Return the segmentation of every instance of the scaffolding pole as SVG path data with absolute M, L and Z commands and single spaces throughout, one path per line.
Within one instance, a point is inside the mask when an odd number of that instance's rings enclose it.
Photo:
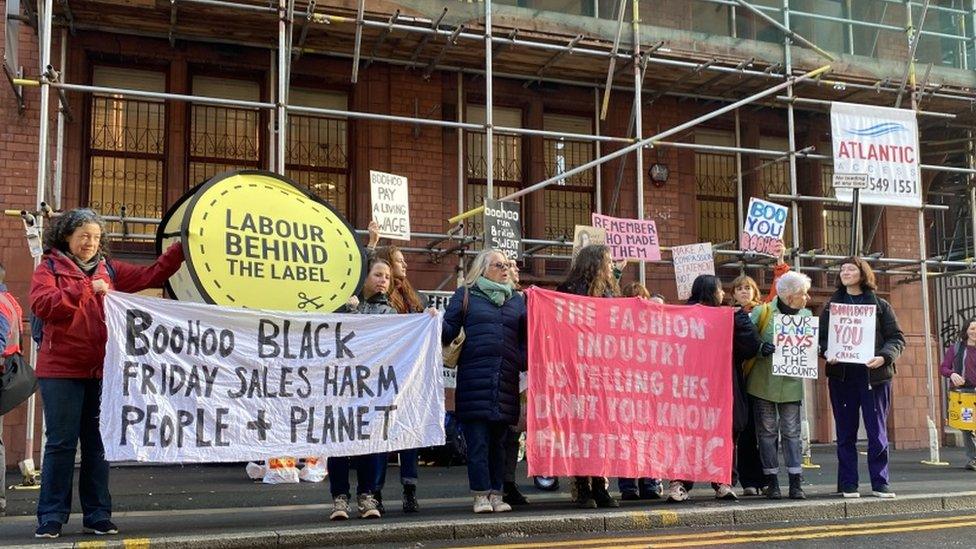
M 493 65 L 492 56 L 492 0 L 484 0 L 485 33 L 484 37 L 485 57 L 485 101 L 486 107 L 484 132 L 485 130 L 486 178 L 486 199 L 493 199 L 494 159 L 494 146 L 493 139 L 494 135 L 493 120 L 493 78 L 492 69 Z
M 64 171 L 63 167 L 64 157 L 64 138 L 67 104 L 58 109 L 56 132 L 55 165 L 55 172 L 51 196 L 47 197 L 52 203 L 55 210 L 61 209 L 61 197 L 63 182 Z M 60 80 L 63 81 L 67 78 L 67 49 L 68 33 L 67 29 L 61 28 L 60 57 Z
M 707 121 L 722 115 L 767 96 L 774 94 L 792 84 L 814 78 L 830 69 L 830 65 L 826 65 L 798 76 L 790 77 L 787 81 L 747 97 L 650 137 L 642 139 L 636 143 L 622 148 L 574 168 L 501 198 L 510 201 L 586 171 L 614 159 L 645 147 L 653 145 L 655 141 L 664 139 Z M 465 218 L 481 212 L 476 208 L 450 219 L 450 223 L 455 223 Z
M 632 0 L 632 20 L 633 60 L 634 94 L 633 98 L 634 104 L 635 138 L 638 142 L 643 138 L 642 130 L 643 126 L 642 113 L 642 95 L 641 91 L 643 76 L 640 46 L 640 37 L 639 0 Z M 643 146 L 635 150 L 635 166 L 636 176 L 635 180 L 637 204 L 637 219 L 644 220 L 645 213 L 644 194 L 644 177 Z M 646 286 L 646 270 L 644 262 L 638 262 L 638 277 L 641 284 Z

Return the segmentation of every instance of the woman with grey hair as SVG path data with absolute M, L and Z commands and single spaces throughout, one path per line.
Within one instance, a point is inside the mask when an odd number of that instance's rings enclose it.
M 444 315 L 442 341 L 444 345 L 451 343 L 463 329 L 466 335 L 457 365 L 456 416 L 462 423 L 467 449 L 467 465 L 470 489 L 474 497 L 473 509 L 475 513 L 503 512 L 512 510 L 502 495 L 505 475 L 505 443 L 510 426 L 518 423 L 520 409 L 519 392 L 519 372 L 525 370 L 526 344 L 526 306 L 522 295 L 514 290 L 508 258 L 498 250 L 489 249 L 481 252 L 474 260 L 464 280 L 464 285 L 455 292 Z
M 151 265 L 136 265 L 109 259 L 103 238 L 105 222 L 92 209 L 75 209 L 52 219 L 44 234 L 44 254 L 32 277 L 30 292 L 30 307 L 36 318 L 43 322 L 43 333 L 38 348 L 36 372 L 42 397 L 46 425 L 41 488 L 37 508 L 38 527 L 35 538 L 58 538 L 70 514 L 75 453 L 80 440 L 81 450 L 79 492 L 85 530 L 99 535 L 116 534 L 118 530 L 111 520 L 111 497 L 109 491 L 109 469 L 99 431 L 99 414 L 102 374 L 107 334 L 103 308 L 104 295 L 111 290 L 133 293 L 160 286 L 177 271 L 184 259 L 182 244 L 175 243 Z
M 779 464 L 777 454 L 777 440 L 782 439 L 783 456 L 789 477 L 789 498 L 794 499 L 806 499 L 802 486 L 800 426 L 800 409 L 803 396 L 803 378 L 776 375 L 772 374 L 772 357 L 759 355 L 748 374 L 746 390 L 755 400 L 755 419 L 760 457 L 768 488 L 766 494 L 769 499 L 781 499 L 782 495 L 778 483 Z M 776 282 L 777 297 L 768 303 L 755 307 L 749 317 L 757 327 L 763 343 L 774 344 L 774 315 L 785 315 L 808 317 L 812 314 L 806 306 L 812 281 L 807 276 L 796 272 L 786 272 Z M 817 341 L 815 333 L 808 334 L 813 342 Z

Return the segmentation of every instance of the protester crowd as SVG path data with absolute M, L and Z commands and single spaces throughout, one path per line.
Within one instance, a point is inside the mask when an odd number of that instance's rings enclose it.
M 37 537 L 57 538 L 70 515 L 76 446 L 81 445 L 79 486 L 84 528 L 97 534 L 116 534 L 108 485 L 109 469 L 99 432 L 98 417 L 106 333 L 102 300 L 107 291 L 135 292 L 162 285 L 184 262 L 182 245 L 174 244 L 151 265 L 139 266 L 110 258 L 104 244 L 104 223 L 93 211 L 79 208 L 52 219 L 44 238 L 45 251 L 30 283 L 30 308 L 40 329 L 37 368 L 46 421 L 42 482 L 37 508 Z M 525 428 L 525 404 L 519 378 L 527 369 L 527 304 L 519 286 L 519 266 L 497 250 L 484 249 L 470 263 L 443 316 L 442 344 L 449 347 L 464 335 L 457 363 L 456 416 L 463 426 L 469 484 L 475 513 L 505 512 L 528 502 L 517 487 L 515 471 L 520 434 Z M 788 269 L 780 252 L 770 293 L 764 297 L 752 277 L 739 276 L 728 287 L 735 307 L 732 362 L 714 366 L 732 370 L 734 461 L 732 483 L 712 485 L 716 499 L 735 500 L 741 495 L 781 499 L 780 480 L 788 480 L 787 498 L 803 500 L 799 411 L 804 398 L 802 379 L 772 375 L 770 358 L 774 351 L 772 317 L 777 314 L 809 316 L 810 278 Z M 826 372 L 836 430 L 840 494 L 847 498 L 860 496 L 855 443 L 861 418 L 867 431 L 871 495 L 884 498 L 894 497 L 889 481 L 887 428 L 892 376 L 906 342 L 890 304 L 878 296 L 872 267 L 857 257 L 842 261 L 836 289 L 828 303 L 873 304 L 878 308 L 875 357 L 865 365 L 827 360 Z M 403 253 L 393 246 L 378 247 L 376 226 L 371 226 L 366 279 L 360 295 L 350 299 L 343 311 L 361 314 L 400 314 L 430 311 L 409 282 Z M 354 512 L 364 519 L 382 517 L 388 454 L 327 459 L 334 520 L 348 519 Z M 558 292 L 609 299 L 627 295 L 663 303 L 663 297 L 635 281 L 620 289 L 620 266 L 613 263 L 608 246 L 591 245 L 581 248 Z M 956 388 L 976 387 L 976 318 L 947 353 L 941 370 Z M 685 479 L 620 479 L 616 485 L 623 500 L 664 498 L 673 502 L 687 501 L 693 485 Z M 574 502 L 579 508 L 619 507 L 607 477 L 576 477 L 571 484 Z M 19 354 L 21 312 L 15 301 L 0 286 L 0 344 L 5 358 Z M 417 449 L 398 452 L 403 512 L 420 511 Z M 728 307 L 722 280 L 703 274 L 695 280 L 687 303 L 713 307 Z M 820 355 L 824 355 L 831 308 L 826 304 L 820 316 Z M 976 434 L 966 436 L 969 468 L 976 470 Z M 349 469 L 357 473 L 356 499 L 351 501 Z

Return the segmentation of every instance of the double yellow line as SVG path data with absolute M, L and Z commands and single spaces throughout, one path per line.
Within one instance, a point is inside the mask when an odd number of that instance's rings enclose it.
M 820 539 L 950 529 L 976 526 L 976 515 L 968 514 L 963 516 L 862 523 L 817 525 L 789 528 L 735 531 L 698 532 L 681 534 L 667 534 L 630 537 L 596 538 L 584 540 L 550 541 L 535 543 L 481 546 L 467 549 L 509 549 L 576 548 L 594 549 L 603 548 L 621 549 L 698 547 L 712 545 L 727 545 L 766 542 Z

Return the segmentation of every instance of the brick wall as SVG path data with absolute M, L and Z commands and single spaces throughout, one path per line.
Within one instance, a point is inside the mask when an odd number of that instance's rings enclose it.
M 411 187 L 411 224 L 414 232 L 444 233 L 447 218 L 457 212 L 457 131 L 439 127 L 350 119 L 351 193 L 352 223 L 364 228 L 369 218 L 368 170 L 377 169 L 407 176 Z M 374 63 L 361 71 L 359 84 L 349 85 L 349 61 L 302 56 L 293 69 L 302 86 L 348 90 L 352 110 L 454 120 L 458 109 L 456 74 L 435 73 L 427 80 L 420 71 Z M 198 44 L 181 44 L 171 49 L 165 40 L 97 35 L 79 32 L 70 44 L 70 81 L 86 82 L 93 61 L 147 63 L 167 67 L 170 90 L 187 93 L 190 75 L 207 67 L 231 71 L 248 70 L 266 77 L 268 53 L 240 47 L 232 56 Z M 645 170 L 658 161 L 670 169 L 669 181 L 655 187 L 645 174 L 645 217 L 656 220 L 664 247 L 697 242 L 695 152 L 687 149 L 663 148 L 642 151 Z M 909 348 L 899 364 L 892 415 L 893 438 L 900 448 L 926 443 L 924 383 L 921 312 L 916 284 L 892 287 L 891 298 L 909 339 Z M 0 167 L 5 175 L 0 192 L 7 208 L 30 208 L 35 203 L 38 89 L 27 88 L 28 111 L 19 116 L 9 86 L 0 85 Z M 517 107 L 523 110 L 526 126 L 537 128 L 545 112 L 592 116 L 595 98 L 592 89 L 552 85 L 523 87 L 522 83 L 495 79 L 495 105 Z M 603 212 L 623 217 L 636 217 L 635 161 L 632 154 L 601 165 Z M 68 126 L 63 200 L 66 207 L 78 206 L 83 195 L 85 95 L 70 95 L 77 121 Z M 19 220 L 1 217 L 4 238 L 0 239 L 0 256 L 7 268 L 9 285 L 24 303 L 32 265 L 26 252 Z M 652 135 L 718 107 L 664 96 L 644 108 L 644 136 Z M 889 256 L 917 257 L 914 213 L 889 210 L 879 242 Z M 164 200 L 169 203 L 179 197 L 187 163 L 180 145 L 185 136 L 185 105 L 168 104 L 171 123 L 166 177 L 180 185 L 172 185 Z M 407 254 L 412 281 L 418 288 L 433 288 L 454 270 L 454 257 L 434 261 L 426 254 Z M 742 111 L 743 128 L 748 130 L 745 146 L 758 146 L 758 135 L 784 135 L 786 119 L 781 111 L 764 109 Z M 627 132 L 632 100 L 630 92 L 614 92 L 601 134 L 623 136 Z M 8 464 L 23 459 L 24 408 L 4 416 Z M 545 178 L 539 137 L 524 137 L 526 184 Z M 677 293 L 669 265 L 648 265 L 648 287 L 674 301 Z M 544 216 L 540 218 L 541 193 L 522 200 L 528 213 L 525 235 L 540 238 L 544 233 Z M 37 72 L 36 38 L 30 29 L 21 30 L 22 61 L 31 76 Z M 463 104 L 484 102 L 484 78 L 465 75 Z M 821 151 L 825 116 L 815 117 L 805 138 L 798 138 L 798 146 L 816 143 Z M 824 404 L 825 390 L 817 394 L 820 440 L 830 438 L 829 410 Z M 801 162 L 799 184 L 813 190 L 820 183 L 817 166 Z M 609 211 L 620 165 L 625 165 L 616 211 Z M 726 117 L 709 122 L 708 127 L 731 130 L 733 119 Z M 816 219 L 820 211 L 804 207 L 805 219 Z M 603 155 L 618 149 L 621 144 L 603 144 Z M 814 230 L 803 237 L 807 245 L 820 237 Z M 744 157 L 745 169 L 760 162 L 753 157 Z M 624 281 L 634 279 L 637 268 L 629 267 Z M 415 248 L 427 244 L 423 239 L 403 244 Z M 756 186 L 754 176 L 747 178 L 747 188 Z

